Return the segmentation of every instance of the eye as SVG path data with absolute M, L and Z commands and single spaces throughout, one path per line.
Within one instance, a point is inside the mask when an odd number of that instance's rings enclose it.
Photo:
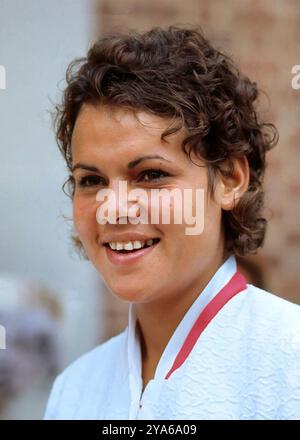
M 141 173 L 142 179 L 139 179 L 147 182 L 149 182 L 161 180 L 164 177 L 170 176 L 170 174 L 159 169 L 150 169 L 146 170 Z M 146 177 L 147 175 L 147 179 Z
M 96 175 L 88 175 L 80 178 L 78 183 L 80 187 L 90 187 L 101 184 L 102 180 L 103 180 L 100 176 Z

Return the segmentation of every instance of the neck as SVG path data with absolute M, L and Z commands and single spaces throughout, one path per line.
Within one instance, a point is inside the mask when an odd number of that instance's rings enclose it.
M 166 295 L 160 301 L 143 304 L 135 304 L 135 311 L 137 319 L 137 329 L 139 333 L 141 344 L 142 359 L 143 365 L 147 365 L 147 369 L 152 371 L 153 373 L 165 348 L 177 327 L 193 303 L 209 282 L 221 265 L 225 262 L 229 255 L 225 253 L 214 260 L 208 268 L 203 271 L 199 279 L 179 291 L 172 292 L 172 295 Z M 184 289 L 184 294 L 181 293 Z

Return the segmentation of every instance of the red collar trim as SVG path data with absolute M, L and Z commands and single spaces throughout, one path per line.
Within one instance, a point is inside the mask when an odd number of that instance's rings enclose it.
M 229 281 L 211 301 L 207 305 L 200 314 L 186 338 L 179 352 L 176 357 L 172 367 L 164 379 L 168 379 L 172 373 L 182 365 L 189 355 L 201 334 L 210 322 L 230 299 L 240 292 L 246 289 L 247 285 L 247 280 L 240 272 L 236 272 Z

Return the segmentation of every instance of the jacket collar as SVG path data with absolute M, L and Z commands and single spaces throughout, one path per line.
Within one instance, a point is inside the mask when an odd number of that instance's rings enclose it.
M 167 345 L 161 357 L 156 369 L 154 379 L 163 379 L 172 366 L 175 359 L 193 325 L 202 311 L 207 305 L 230 280 L 237 270 L 237 263 L 234 255 L 231 255 L 220 267 L 202 291 L 186 313 L 174 332 Z M 127 351 L 129 371 L 138 383 L 141 384 L 141 348 L 138 333 L 136 330 L 136 316 L 133 303 L 129 303 L 127 335 Z

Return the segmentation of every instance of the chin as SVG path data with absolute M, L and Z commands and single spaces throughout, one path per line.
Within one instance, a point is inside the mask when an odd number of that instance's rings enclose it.
M 145 284 L 144 284 L 137 288 L 137 282 L 126 282 L 126 285 L 123 280 L 123 282 L 117 283 L 116 282 L 108 283 L 107 284 L 112 293 L 122 301 L 131 302 L 144 302 L 146 298 L 144 293 L 148 292 L 147 297 L 149 296 L 149 290 Z

